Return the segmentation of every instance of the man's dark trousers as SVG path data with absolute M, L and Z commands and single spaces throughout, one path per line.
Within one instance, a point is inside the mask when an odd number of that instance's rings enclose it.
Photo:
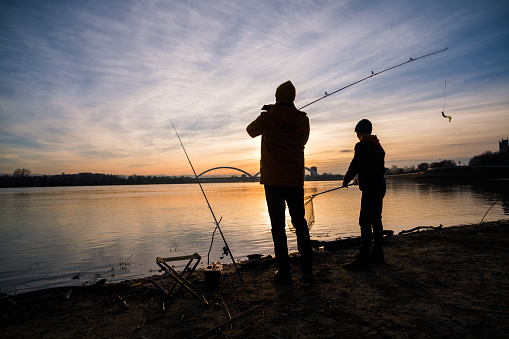
M 266 198 L 272 229 L 271 228 L 274 245 L 275 254 L 279 269 L 282 274 L 290 273 L 290 260 L 288 254 L 287 238 L 285 228 L 286 224 L 285 215 L 285 201 L 288 206 L 293 226 L 296 231 L 298 249 L 301 255 L 300 265 L 303 275 L 312 275 L 312 261 L 313 253 L 311 245 L 309 231 L 305 217 L 304 200 L 304 190 L 303 186 L 282 186 L 264 185 Z

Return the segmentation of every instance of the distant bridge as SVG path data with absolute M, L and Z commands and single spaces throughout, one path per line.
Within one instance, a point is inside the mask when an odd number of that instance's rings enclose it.
M 222 167 L 217 167 L 209 169 L 199 174 L 198 177 L 200 177 L 206 173 L 216 170 L 223 169 L 229 169 L 233 170 L 238 171 L 246 175 L 246 176 L 251 178 L 255 178 L 259 176 L 260 172 L 257 173 L 253 175 L 241 169 L 235 167 L 221 166 Z M 312 176 L 319 176 L 319 174 L 315 171 L 307 167 L 305 167 L 305 171 L 306 169 L 310 174 Z
M 216 170 L 221 169 L 230 169 L 238 171 L 242 173 L 243 173 L 249 177 L 257 177 L 259 174 L 259 172 L 254 175 L 252 175 L 249 173 L 241 169 L 233 167 L 221 166 L 223 167 L 217 167 L 209 169 L 205 171 L 198 175 L 198 177 L 200 177 L 206 173 Z

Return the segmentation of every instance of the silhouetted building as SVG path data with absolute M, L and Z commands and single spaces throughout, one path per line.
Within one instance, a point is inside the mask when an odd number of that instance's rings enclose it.
M 315 166 L 310 167 L 311 170 L 317 173 L 319 173 L 317 171 L 317 167 Z M 310 175 L 315 175 L 313 173 Z
M 508 143 L 509 139 L 501 139 L 503 140 L 499 141 L 499 152 L 502 153 L 509 152 L 509 145 Z

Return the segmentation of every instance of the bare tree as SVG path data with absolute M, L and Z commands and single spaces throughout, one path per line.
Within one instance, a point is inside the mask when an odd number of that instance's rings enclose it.
M 31 175 L 32 171 L 24 168 L 21 169 L 19 168 L 15 170 L 14 169 L 13 175 L 18 181 L 21 186 L 25 186 L 25 182 L 30 175 Z
M 31 175 L 32 171 L 28 169 L 23 168 L 21 169 L 19 168 L 15 170 L 14 169 L 13 176 L 17 178 L 22 179 L 29 177 Z

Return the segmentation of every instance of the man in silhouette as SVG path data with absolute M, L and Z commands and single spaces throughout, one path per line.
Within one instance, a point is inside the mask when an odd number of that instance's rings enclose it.
M 385 264 L 382 246 L 383 246 L 383 235 L 382 214 L 383 200 L 386 191 L 384 157 L 385 159 L 385 152 L 380 143 L 376 135 L 372 135 L 372 125 L 370 121 L 366 119 L 362 119 L 358 123 L 355 128 L 359 141 L 355 146 L 355 154 L 344 177 L 343 186 L 347 186 L 350 181 L 357 175 L 357 180 L 362 193 L 359 223 L 361 230 L 361 245 L 356 260 L 343 266 L 349 270 L 355 270 L 370 269 L 370 263 L 377 264 Z M 372 242 L 373 238 L 373 249 L 370 253 Z
M 276 104 L 263 106 L 261 114 L 252 122 L 248 126 L 246 130 L 252 138 L 262 135 L 261 142 L 260 183 L 264 185 L 265 193 L 270 219 L 275 254 L 279 270 L 275 274 L 275 281 L 284 284 L 289 284 L 293 283 L 285 227 L 285 203 L 287 204 L 293 225 L 296 231 L 298 249 L 301 255 L 300 262 L 302 277 L 301 283 L 305 286 L 311 285 L 314 281 L 312 269 L 312 260 L 313 254 L 307 222 L 305 218 L 304 201 L 304 149 L 309 137 L 309 120 L 306 114 L 296 109 L 294 102 L 296 94 L 295 88 L 291 82 L 287 81 L 278 87 L 275 94 Z

